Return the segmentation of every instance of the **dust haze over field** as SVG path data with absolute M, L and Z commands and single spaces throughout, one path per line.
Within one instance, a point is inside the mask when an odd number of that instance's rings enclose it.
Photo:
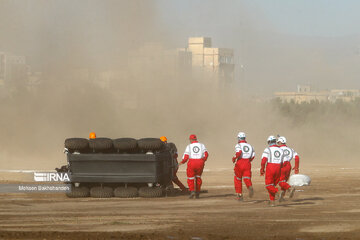
M 218 20 L 222 30 L 216 31 L 202 26 L 202 21 L 191 30 L 173 25 L 161 18 L 160 1 L 11 1 L 1 0 L 0 5 L 0 50 L 26 56 L 30 65 L 35 69 L 43 72 L 43 81 L 35 96 L 20 88 L 11 99 L 1 99 L 0 139 L 0 169 L 47 169 L 55 167 L 65 162 L 65 157 L 62 153 L 64 139 L 68 137 L 86 137 L 90 131 L 95 131 L 98 136 L 117 137 L 158 137 L 165 135 L 178 145 L 179 153 L 183 153 L 189 134 L 196 133 L 200 141 L 206 144 L 210 153 L 208 167 L 230 167 L 238 130 L 248 133 L 248 141 L 254 145 L 257 155 L 254 166 L 260 165 L 259 158 L 266 145 L 266 138 L 271 134 L 281 134 L 287 137 L 290 145 L 296 149 L 302 158 L 302 164 L 338 164 L 340 159 L 350 164 L 355 163 L 360 131 L 358 119 L 352 112 L 343 113 L 341 104 L 338 111 L 330 111 L 320 114 L 312 112 L 300 120 L 285 114 L 268 101 L 273 91 L 290 90 L 298 83 L 312 83 L 321 88 L 358 88 L 359 69 L 356 64 L 358 60 L 351 54 L 329 58 L 335 53 L 350 50 L 345 47 L 349 39 L 306 39 L 277 33 L 253 5 L 242 2 L 238 15 L 233 14 L 234 21 L 221 20 L 232 8 L 231 4 L 220 5 L 214 2 L 203 8 L 202 13 L 213 12 L 221 6 Z M 184 71 L 169 79 L 169 69 L 167 63 L 160 60 L 133 75 L 126 72 L 133 67 L 128 57 L 131 52 L 150 42 L 158 43 L 165 48 L 185 47 L 188 36 L 211 36 L 216 47 L 234 48 L 237 55 L 235 83 L 220 88 L 206 77 Z M 124 72 L 126 76 L 113 84 L 109 90 L 103 90 L 92 82 L 77 79 L 74 71 L 81 68 L 102 71 L 110 70 Z M 137 109 L 123 107 L 124 96 L 137 96 Z M 238 68 L 243 64 L 246 70 Z

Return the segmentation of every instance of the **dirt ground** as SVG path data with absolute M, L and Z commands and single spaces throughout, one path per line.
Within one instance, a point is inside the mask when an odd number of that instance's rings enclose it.
M 258 169 L 253 169 L 253 179 L 255 194 L 253 200 L 246 197 L 244 202 L 237 202 L 234 195 L 233 182 L 233 173 L 231 169 L 226 169 L 205 172 L 203 176 L 203 188 L 209 191 L 201 195 L 201 199 L 191 201 L 187 196 L 167 197 L 156 199 L 145 199 L 141 198 L 131 199 L 95 199 L 91 198 L 79 199 L 68 199 L 62 194 L 0 194 L 0 239 L 195 239 L 291 239 L 295 240 L 310 239 L 360 239 L 360 189 L 359 180 L 360 168 L 318 167 L 314 168 L 301 169 L 302 173 L 309 175 L 312 179 L 312 186 L 299 188 L 294 199 L 289 200 L 274 207 L 268 207 L 268 196 L 264 187 L 264 179 L 258 175 Z M 179 178 L 185 181 L 185 172 L 179 172 Z

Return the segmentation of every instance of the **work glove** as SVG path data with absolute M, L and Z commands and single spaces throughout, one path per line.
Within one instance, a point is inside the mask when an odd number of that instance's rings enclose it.
M 260 170 L 260 176 L 264 176 L 265 172 L 265 171 L 262 167 Z
M 232 161 L 234 164 L 237 158 L 235 157 L 234 158 L 233 156 Z
M 299 173 L 299 169 L 294 167 L 293 169 L 295 174 L 298 174 Z

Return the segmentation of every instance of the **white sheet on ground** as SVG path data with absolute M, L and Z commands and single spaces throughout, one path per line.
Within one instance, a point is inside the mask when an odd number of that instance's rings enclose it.
M 309 176 L 300 174 L 293 174 L 295 175 L 291 175 L 288 181 L 289 185 L 294 186 L 309 186 L 311 182 L 311 178 Z

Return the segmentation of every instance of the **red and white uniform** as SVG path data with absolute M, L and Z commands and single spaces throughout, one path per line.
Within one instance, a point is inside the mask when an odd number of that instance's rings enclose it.
M 270 200 L 275 200 L 275 195 L 278 191 L 277 187 L 276 186 L 280 180 L 281 171 L 281 167 L 283 162 L 283 156 L 284 158 L 283 150 L 280 148 L 275 144 L 274 144 L 265 149 L 263 154 L 262 155 L 261 169 L 261 173 L 263 173 L 266 165 L 265 178 L 265 186 L 269 193 Z
M 242 180 L 244 180 L 244 183 L 248 189 L 251 185 L 252 187 L 251 176 L 251 162 L 254 158 L 255 156 L 255 152 L 253 147 L 244 140 L 240 140 L 238 144 L 235 147 L 235 152 L 236 156 L 233 158 L 233 162 L 237 161 L 236 162 L 234 170 L 235 175 L 234 178 L 235 192 L 241 194 L 242 192 Z
M 297 153 L 291 148 L 284 144 L 279 146 L 283 151 L 284 155 L 282 168 L 281 169 L 281 173 L 280 180 L 279 184 L 282 190 L 286 190 L 290 188 L 291 187 L 287 182 L 290 176 L 291 170 L 292 169 L 291 165 L 291 161 L 294 157 L 295 159 L 295 174 L 299 173 L 298 172 L 299 166 L 299 157 Z
M 186 147 L 183 157 L 182 164 L 188 161 L 187 168 L 187 176 L 188 180 L 187 180 L 189 188 L 189 191 L 193 191 L 200 192 L 202 182 L 201 177 L 203 170 L 205 162 L 206 161 L 208 157 L 208 153 L 206 148 L 205 145 L 196 141 L 194 141 Z M 194 184 L 195 180 L 196 178 L 196 183 L 197 189 L 195 190 Z

